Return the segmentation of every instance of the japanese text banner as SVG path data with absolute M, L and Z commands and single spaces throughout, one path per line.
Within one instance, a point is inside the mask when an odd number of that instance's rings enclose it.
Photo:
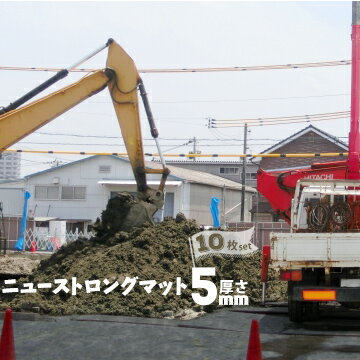
M 234 257 L 251 254 L 259 249 L 252 242 L 254 231 L 254 227 L 247 230 L 239 232 L 215 231 L 206 231 L 200 232 L 192 236 L 190 241 L 194 258 L 196 259 L 213 255 L 236 256 Z

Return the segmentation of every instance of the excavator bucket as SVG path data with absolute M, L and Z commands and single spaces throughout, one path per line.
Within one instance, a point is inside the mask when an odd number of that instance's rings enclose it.
M 133 227 L 138 227 L 146 223 L 154 223 L 153 215 L 154 215 L 156 211 L 162 208 L 164 204 L 164 192 L 160 190 L 155 190 L 148 187 L 146 192 L 139 192 L 137 198 L 134 198 L 134 202 L 129 209 L 124 222 L 122 226 L 124 230 L 129 230 Z
M 134 227 L 139 227 L 147 223 L 153 224 L 154 220 L 153 221 L 153 216 L 158 209 L 154 204 L 148 203 L 140 200 L 140 201 L 132 206 L 129 210 L 122 226 L 122 230 L 126 231 L 130 230 Z
M 136 227 L 140 227 L 146 224 L 154 224 L 153 216 L 158 209 L 162 207 L 163 201 L 163 192 L 156 192 L 157 197 L 154 204 L 140 199 L 126 192 L 122 192 L 109 200 L 106 209 L 102 212 L 101 217 L 94 225 L 94 229 L 99 237 L 106 236 L 111 236 L 120 231 L 128 231 Z

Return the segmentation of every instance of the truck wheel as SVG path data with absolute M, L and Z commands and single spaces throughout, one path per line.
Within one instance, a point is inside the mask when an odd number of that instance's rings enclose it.
M 300 301 L 295 301 L 291 299 L 289 299 L 288 302 L 288 313 L 290 321 L 300 323 L 298 322 L 302 322 L 304 319 L 304 303 Z
M 319 302 L 305 302 L 303 303 L 304 309 L 304 318 L 309 321 L 314 321 L 319 319 Z
M 289 319 L 294 322 L 303 322 L 304 320 L 309 321 L 314 321 L 319 319 L 319 303 L 317 302 L 305 302 L 299 301 L 289 300 L 288 305 Z

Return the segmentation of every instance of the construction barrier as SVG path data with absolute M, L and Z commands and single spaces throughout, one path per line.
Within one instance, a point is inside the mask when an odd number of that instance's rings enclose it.
M 349 153 L 345 152 L 343 153 L 287 153 L 283 154 L 275 153 L 266 153 L 244 154 L 170 154 L 163 154 L 164 157 L 205 158 L 214 157 L 218 158 L 223 157 L 227 157 L 250 158 L 254 157 L 267 158 L 278 158 L 283 157 L 283 158 L 306 157 L 347 157 Z M 44 154 L 52 154 L 75 155 L 88 155 L 127 156 L 127 153 L 107 152 L 95 152 L 73 151 L 63 151 L 41 150 L 34 150 L 12 149 L 8 149 L 3 152 L 33 153 Z M 157 153 L 145 153 L 144 156 L 155 157 L 161 156 Z
M 0 360 L 14 360 L 16 359 L 15 354 L 15 349 L 13 332 L 12 319 L 12 310 L 8 308 L 5 312 L 4 319 L 1 336 L 0 345 Z
M 246 360 L 262 360 L 262 356 L 260 339 L 259 328 L 259 322 L 256 320 L 252 320 L 249 338 Z

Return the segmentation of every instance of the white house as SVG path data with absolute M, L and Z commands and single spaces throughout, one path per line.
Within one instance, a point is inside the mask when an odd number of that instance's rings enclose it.
M 106 156 L 96 155 L 29 175 L 18 181 L 0 182 L 0 200 L 4 199 L 3 205 L 5 214 L 8 207 L 19 206 L 19 190 L 17 194 L 17 198 L 12 201 L 10 195 L 10 189 L 27 190 L 32 194 L 28 204 L 28 216 L 36 218 L 55 218 L 67 221 L 69 230 L 73 230 L 75 226 L 80 230 L 86 230 L 88 225 L 92 224 L 105 208 L 110 197 L 121 191 L 136 192 L 136 185 L 130 163 L 127 159 L 115 156 Z M 212 220 L 209 208 L 211 197 L 218 197 L 222 200 L 220 210 L 222 217 L 222 223 L 240 221 L 240 206 L 235 207 L 241 202 L 241 184 L 232 181 L 221 177 L 206 173 L 177 167 L 169 166 L 171 172 L 168 178 L 165 189 L 166 193 L 165 203 L 163 211 L 156 214 L 158 221 L 164 216 L 174 216 L 179 212 L 184 213 L 187 218 L 195 218 L 199 224 L 212 225 Z M 250 221 L 250 210 L 252 206 L 252 198 L 257 190 L 245 186 L 245 221 Z M 148 174 L 148 186 L 156 188 L 159 184 L 160 176 L 155 174 Z M 146 166 L 150 168 L 159 168 L 159 164 L 147 162 Z M 17 213 L 21 214 L 22 209 L 16 209 Z

